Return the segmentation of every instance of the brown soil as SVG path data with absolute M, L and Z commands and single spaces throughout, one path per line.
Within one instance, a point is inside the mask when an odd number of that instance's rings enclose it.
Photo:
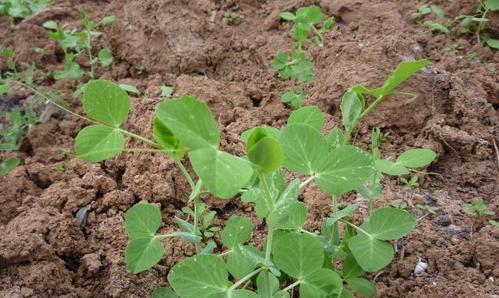
M 325 46 L 311 48 L 309 52 L 314 62 L 316 78 L 309 86 L 308 104 L 318 105 L 327 115 L 326 129 L 340 125 L 339 100 L 349 86 L 360 83 L 371 87 L 381 83 L 401 59 L 427 58 L 433 62 L 431 68 L 410 80 L 403 89 L 419 95 L 412 101 L 395 97 L 381 106 L 360 129 L 355 143 L 365 147 L 369 144 L 369 131 L 374 125 L 390 133 L 382 152 L 391 158 L 410 146 L 424 146 L 438 151 L 438 160 L 427 170 L 437 174 L 420 176 L 422 184 L 419 189 L 407 190 L 395 180 L 385 179 L 385 193 L 377 203 L 381 206 L 396 200 L 406 202 L 409 210 L 421 218 L 415 231 L 396 244 L 398 251 L 396 261 L 375 278 L 380 297 L 499 297 L 499 229 L 474 221 L 463 212 L 462 204 L 478 197 L 483 198 L 492 210 L 499 214 L 499 201 L 497 152 L 493 144 L 498 142 L 499 80 L 494 68 L 499 71 L 499 53 L 476 43 L 473 37 L 450 35 L 432 35 L 410 20 L 410 14 L 421 4 L 417 1 L 373 0 L 301 1 L 227 0 L 157 1 L 85 1 L 57 0 L 46 10 L 10 27 L 7 19 L 0 17 L 0 46 L 14 46 L 17 63 L 23 68 L 35 62 L 40 69 L 51 71 L 61 66 L 61 57 L 54 42 L 49 41 L 41 24 L 48 20 L 56 20 L 70 26 L 78 24 L 78 10 L 83 9 L 93 18 L 114 14 L 118 20 L 105 30 L 96 47 L 111 47 L 115 60 L 110 71 L 98 70 L 102 78 L 135 85 L 149 95 L 135 99 L 127 129 L 149 136 L 151 119 L 162 83 L 173 85 L 176 94 L 188 93 L 207 101 L 222 126 L 224 149 L 241 155 L 243 148 L 239 135 L 246 129 L 261 124 L 281 127 L 290 111 L 280 103 L 280 93 L 299 86 L 292 82 L 280 80 L 268 64 L 277 51 L 290 49 L 289 24 L 279 22 L 279 12 L 319 3 L 327 13 L 338 17 L 338 29 L 325 35 Z M 188 185 L 173 163 L 162 155 L 125 154 L 100 164 L 86 164 L 64 154 L 62 149 L 73 147 L 73 138 L 84 123 L 74 117 L 52 112 L 45 122 L 30 129 L 20 146 L 23 164 L 0 179 L 0 297 L 147 297 L 156 286 L 164 285 L 167 271 L 180 259 L 193 254 L 193 247 L 180 240 L 166 240 L 167 252 L 160 264 L 144 273 L 133 275 L 126 270 L 123 254 L 127 239 L 123 227 L 124 212 L 139 200 L 161 204 L 164 219 L 163 231 L 175 230 L 173 218 L 187 202 Z M 307 228 L 315 229 L 329 210 L 329 200 L 312 184 L 303 195 L 311 210 Z M 224 201 L 209 199 L 208 204 L 216 211 L 221 222 L 234 213 L 250 215 L 252 208 L 238 200 Z M 70 96 L 75 86 L 72 82 L 44 80 L 37 82 L 61 93 L 77 112 L 81 110 L 77 101 Z M 471 13 L 475 1 L 442 1 L 433 2 L 442 5 L 450 16 Z M 9 104 L 23 104 L 31 100 L 28 91 L 16 89 L 2 100 Z M 235 24 L 230 26 L 223 24 L 222 17 L 235 2 L 241 4 Z M 81 229 L 75 218 L 77 210 L 90 206 L 86 225 Z M 428 271 L 417 276 L 412 274 L 419 257 L 429 263 Z M 416 204 L 436 206 L 439 213 L 427 216 Z M 491 31 L 499 26 L 497 15 L 491 14 Z M 455 53 L 445 49 L 456 43 L 463 49 Z M 471 61 L 466 54 L 476 52 L 481 61 Z M 143 65 L 146 71 L 140 75 L 133 67 Z M 258 244 L 263 236 L 256 231 L 254 241 Z M 341 199 L 345 202 L 359 199 L 351 196 Z M 45 48 L 42 54 L 35 52 L 36 47 Z

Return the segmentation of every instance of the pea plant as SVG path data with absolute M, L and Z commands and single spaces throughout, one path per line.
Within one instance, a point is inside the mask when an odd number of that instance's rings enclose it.
M 34 13 L 39 12 L 46 8 L 50 2 L 49 0 L 0 0 L 0 16 L 5 15 L 10 17 L 13 21 L 22 19 Z
M 275 58 L 272 60 L 271 65 L 277 72 L 279 76 L 284 79 L 293 79 L 302 82 L 308 82 L 312 81 L 314 77 L 312 61 L 307 57 L 303 48 L 306 43 L 310 42 L 315 45 L 322 46 L 324 38 L 323 35 L 333 27 L 334 23 L 334 17 L 325 18 L 319 6 L 312 6 L 304 7 L 297 9 L 296 14 L 289 12 L 284 12 L 279 15 L 282 19 L 293 23 L 292 31 L 295 42 L 290 54 L 283 52 L 278 52 Z M 282 95 L 282 99 L 283 103 L 288 103 L 292 108 L 296 109 L 301 106 L 301 102 L 305 99 L 306 93 L 303 89 L 293 92 L 287 92 Z
M 92 42 L 92 38 L 102 35 L 102 32 L 96 30 L 100 27 L 110 24 L 115 20 L 115 16 L 107 16 L 97 22 L 89 19 L 83 11 L 80 14 L 80 19 L 83 25 L 83 30 L 79 31 L 75 29 L 67 29 L 56 22 L 52 20 L 45 22 L 42 26 L 49 30 L 49 38 L 57 42 L 64 53 L 64 64 L 63 69 L 54 71 L 53 76 L 54 80 L 67 79 L 73 79 L 78 80 L 86 76 L 92 80 L 95 76 L 95 66 L 98 62 L 103 68 L 107 67 L 111 64 L 113 59 L 111 51 L 107 48 L 101 49 L 98 53 L 96 57 L 94 57 Z M 78 56 L 87 55 L 88 63 L 90 70 L 86 72 L 82 70 L 80 65 L 75 61 Z
M 157 105 L 152 123 L 152 140 L 121 128 L 130 110 L 130 101 L 126 92 L 116 84 L 101 80 L 92 80 L 86 85 L 82 102 L 86 116 L 79 116 L 92 124 L 80 130 L 75 140 L 75 152 L 84 161 L 97 162 L 114 157 L 124 152 L 136 152 L 165 154 L 177 164 L 191 189 L 187 206 L 183 210 L 187 217 L 173 219 L 180 228 L 172 233 L 161 233 L 162 216 L 160 208 L 152 204 L 138 203 L 125 213 L 125 227 L 129 240 L 125 253 L 127 268 L 134 273 L 140 273 L 160 262 L 165 252 L 163 239 L 176 237 L 192 242 L 197 254 L 180 262 L 171 268 L 167 276 L 170 288 L 157 288 L 152 295 L 156 297 L 251 297 L 292 297 L 297 290 L 299 297 L 352 297 L 353 293 L 370 298 L 376 294 L 375 285 L 362 276 L 367 272 L 375 272 L 390 264 L 395 253 L 390 241 L 406 236 L 417 225 L 414 216 L 402 209 L 387 207 L 375 209 L 371 206 L 369 216 L 354 222 L 350 216 L 359 209 L 360 204 L 350 204 L 341 209 L 338 200 L 341 195 L 362 189 L 380 172 L 389 172 L 393 168 L 411 169 L 428 163 L 428 156 L 420 151 L 405 152 L 386 169 L 378 169 L 380 154 L 367 152 L 351 144 L 351 137 L 359 123 L 399 85 L 428 64 L 426 60 L 402 62 L 380 88 L 371 89 L 358 85 L 348 90 L 342 100 L 343 131 L 337 127 L 324 136 L 324 114 L 315 106 L 304 107 L 292 112 L 285 127 L 281 129 L 265 126 L 254 127 L 244 132 L 241 136 L 245 144 L 246 156 L 239 157 L 220 149 L 221 132 L 216 120 L 204 101 L 188 95 L 163 100 Z M 208 210 L 203 200 L 207 195 L 229 200 L 239 194 L 242 201 L 253 204 L 256 216 L 265 223 L 266 238 L 261 248 L 250 242 L 254 227 L 252 222 L 248 217 L 232 215 L 220 233 L 220 243 L 212 239 L 219 230 L 211 226 L 215 213 Z M 308 206 L 300 200 L 300 192 L 311 183 L 315 183 L 323 192 L 331 197 L 331 213 L 317 230 L 309 231 L 303 228 L 308 215 Z M 144 148 L 126 148 L 126 138 L 133 138 L 144 143 Z M 285 172 L 293 173 L 295 178 L 290 181 L 285 180 Z M 186 169 L 185 160 L 189 161 L 195 176 Z M 374 101 L 365 109 L 367 96 L 373 97 Z

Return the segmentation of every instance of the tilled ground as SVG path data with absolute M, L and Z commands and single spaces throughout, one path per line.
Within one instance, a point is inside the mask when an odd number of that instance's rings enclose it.
M 222 128 L 222 148 L 236 154 L 243 154 L 243 145 L 239 135 L 248 128 L 263 124 L 282 127 L 291 111 L 280 102 L 280 94 L 300 85 L 278 78 L 268 64 L 277 52 L 291 48 L 290 25 L 279 21 L 279 12 L 318 3 L 325 12 L 338 17 L 337 29 L 325 35 L 325 45 L 308 49 L 314 63 L 315 80 L 306 86 L 310 92 L 306 104 L 317 105 L 327 115 L 326 129 L 340 125 L 339 101 L 346 89 L 357 82 L 372 87 L 379 85 L 401 60 L 427 58 L 433 62 L 432 66 L 405 84 L 402 89 L 418 94 L 415 100 L 394 96 L 367 119 L 357 135 L 356 145 L 368 147 L 371 127 L 379 127 L 390 134 L 383 146 L 383 155 L 393 157 L 409 147 L 428 147 L 438 152 L 438 159 L 421 178 L 420 189 L 407 190 L 397 181 L 385 178 L 385 193 L 377 203 L 380 207 L 394 201 L 407 203 L 409 210 L 420 218 L 417 229 L 396 245 L 398 253 L 392 265 L 377 275 L 375 281 L 381 297 L 499 297 L 499 229 L 473 222 L 463 211 L 461 204 L 482 197 L 492 210 L 499 214 L 498 163 L 494 144 L 497 140 L 499 85 L 495 69 L 499 69 L 499 54 L 476 43 L 473 37 L 450 35 L 431 35 L 409 18 L 421 3 L 414 1 L 284 1 L 215 1 L 203 0 L 181 1 L 78 1 L 56 0 L 44 11 L 29 17 L 13 28 L 5 18 L 0 18 L 0 46 L 14 46 L 17 64 L 24 68 L 34 62 L 46 72 L 60 68 L 62 56 L 41 25 L 48 20 L 56 20 L 70 26 L 78 26 L 78 11 L 84 9 L 94 19 L 116 14 L 118 20 L 105 30 L 96 47 L 110 47 L 115 59 L 110 70 L 97 70 L 101 78 L 136 85 L 148 95 L 133 99 L 133 110 L 125 128 L 150 137 L 151 118 L 163 84 L 173 85 L 175 94 L 190 94 L 205 100 L 214 112 Z M 19 149 L 24 163 L 0 179 L 0 297 L 147 297 L 156 286 L 164 284 L 167 271 L 179 260 L 194 253 L 193 247 L 182 240 L 166 239 L 167 252 L 160 264 L 146 272 L 134 276 L 126 270 L 123 254 L 127 239 L 123 227 L 123 213 L 138 201 L 147 201 L 162 205 L 163 231 L 175 230 L 174 216 L 182 216 L 180 209 L 187 203 L 188 185 L 174 163 L 162 155 L 125 154 L 100 164 L 84 164 L 63 152 L 73 147 L 73 138 L 85 123 L 74 117 L 56 112 L 28 132 Z M 310 213 L 306 228 L 315 229 L 328 213 L 330 201 L 312 184 L 304 191 L 303 200 L 309 205 Z M 208 199 L 209 208 L 217 211 L 217 223 L 221 224 L 234 213 L 250 216 L 253 208 L 237 199 L 229 201 Z M 76 111 L 81 111 L 78 100 L 70 97 L 76 86 L 73 82 L 45 80 L 38 82 L 65 97 Z M 433 1 L 444 7 L 450 17 L 472 12 L 475 2 L 456 1 Z M 33 99 L 28 91 L 16 88 L 2 99 L 1 108 L 25 104 Z M 234 26 L 225 25 L 222 18 L 236 2 L 240 5 Z M 81 229 L 75 219 L 76 211 L 85 206 L 91 207 L 86 225 Z M 419 257 L 429 263 L 428 271 L 416 277 L 412 273 Z M 258 245 L 263 240 L 263 224 L 253 217 L 257 230 L 252 241 Z M 418 204 L 438 207 L 437 215 L 429 215 L 417 208 Z M 352 195 L 341 198 L 342 203 L 357 201 L 366 206 L 359 198 Z M 491 30 L 499 26 L 497 15 L 490 14 Z M 456 42 L 463 49 L 456 52 L 446 50 Z M 467 59 L 469 52 L 475 52 L 480 61 Z M 135 66 L 143 66 L 146 70 L 140 74 Z

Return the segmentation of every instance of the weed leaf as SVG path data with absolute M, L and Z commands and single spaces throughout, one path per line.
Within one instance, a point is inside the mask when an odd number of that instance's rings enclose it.
M 96 162 L 111 158 L 121 153 L 124 149 L 125 142 L 123 134 L 117 129 L 108 126 L 100 125 L 91 125 L 82 129 L 78 134 L 75 140 L 75 151 L 79 158 L 88 162 Z
M 423 68 L 429 66 L 430 62 L 424 59 L 413 61 L 404 61 L 400 63 L 390 77 L 388 77 L 383 86 L 380 87 L 373 90 L 371 94 L 376 97 L 383 96 L 387 96 L 397 87 L 413 75 L 419 71 Z
M 86 84 L 83 100 L 82 100 L 84 112 L 92 119 L 107 125 L 115 127 L 119 127 L 126 119 L 128 115 L 130 107 L 130 103 L 128 95 L 120 87 L 113 83 L 102 80 L 94 80 Z
M 388 160 L 376 160 L 375 163 L 376 168 L 383 173 L 388 175 L 395 176 L 405 175 L 409 173 L 409 170 L 405 167 L 399 163 L 395 163 Z
M 434 160 L 436 156 L 435 152 L 429 149 L 409 149 L 400 155 L 397 159 L 397 163 L 405 167 L 412 168 L 418 168 L 423 167 L 429 164 Z

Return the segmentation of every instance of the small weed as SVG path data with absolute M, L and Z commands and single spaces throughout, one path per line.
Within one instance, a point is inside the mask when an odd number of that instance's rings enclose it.
M 40 12 L 48 6 L 51 0 L 0 0 L 0 16 L 5 15 L 10 17 L 13 21 L 22 19 L 34 13 Z
M 290 105 L 293 109 L 297 109 L 301 107 L 302 102 L 305 100 L 306 96 L 306 90 L 302 89 L 299 89 L 292 92 L 286 92 L 281 96 L 281 100 L 282 102 Z
M 171 97 L 171 96 L 173 93 L 173 87 L 165 85 L 161 87 L 161 90 L 160 97 Z
M 229 12 L 225 14 L 223 18 L 223 21 L 225 24 L 230 26 L 235 24 L 237 18 L 237 14 L 233 12 Z

